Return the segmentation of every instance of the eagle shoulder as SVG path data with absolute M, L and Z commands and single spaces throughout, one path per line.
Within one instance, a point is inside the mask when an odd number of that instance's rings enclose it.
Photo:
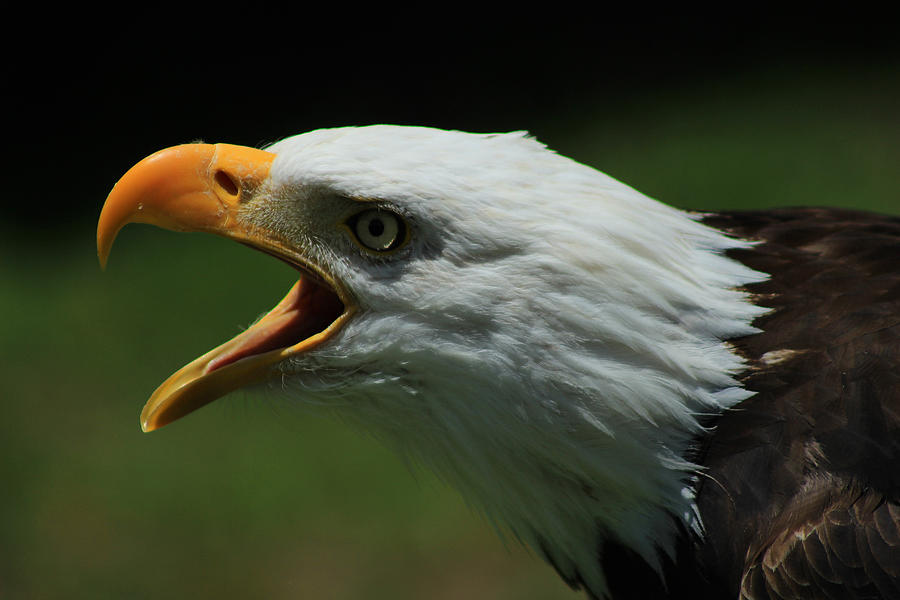
M 900 547 L 892 544 L 900 527 L 897 517 L 900 500 L 900 218 L 854 211 L 807 208 L 710 215 L 703 222 L 741 238 L 757 241 L 753 248 L 730 251 L 732 257 L 771 276 L 768 280 L 745 287 L 757 303 L 772 310 L 753 323 L 761 332 L 729 341 L 749 363 L 741 382 L 756 394 L 709 423 L 714 432 L 701 443 L 698 460 L 706 470 L 698 486 L 697 505 L 708 532 L 699 561 L 723 580 L 739 584 L 744 598 L 831 597 L 811 582 L 827 582 L 848 597 L 880 597 L 866 592 L 880 589 L 883 597 L 896 597 L 900 586 Z

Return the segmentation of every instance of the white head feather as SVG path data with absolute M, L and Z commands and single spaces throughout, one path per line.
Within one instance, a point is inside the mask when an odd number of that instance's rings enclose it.
M 732 378 L 744 365 L 722 340 L 755 332 L 749 323 L 763 312 L 735 288 L 765 277 L 722 255 L 726 249 L 745 246 L 591 168 L 554 153 L 524 134 L 480 135 L 411 127 L 374 126 L 316 131 L 281 141 L 268 149 L 279 154 L 271 170 L 267 212 L 248 207 L 244 214 L 310 249 L 357 297 L 361 310 L 328 344 L 297 357 L 284 368 L 302 395 L 363 425 L 397 449 L 437 472 L 504 529 L 540 551 L 569 579 L 578 577 L 599 596 L 607 589 L 598 554 L 603 537 L 614 538 L 656 565 L 659 551 L 671 552 L 674 534 L 671 514 L 697 529 L 691 487 L 696 468 L 682 457 L 699 431 L 698 416 L 720 412 L 749 396 Z M 412 233 L 410 244 L 384 259 L 360 250 L 334 223 L 361 201 L 378 203 L 405 216 Z

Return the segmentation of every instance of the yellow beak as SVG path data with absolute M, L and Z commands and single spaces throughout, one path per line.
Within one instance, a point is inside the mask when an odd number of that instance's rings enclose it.
M 101 265 L 105 267 L 113 242 L 124 224 L 135 222 L 146 223 L 177 231 L 209 231 L 240 240 L 248 234 L 237 225 L 236 212 L 242 203 L 257 190 L 267 177 L 275 155 L 258 149 L 224 144 L 185 144 L 160 151 L 144 159 L 133 167 L 116 183 L 101 212 L 97 234 L 98 253 Z
M 244 243 L 294 264 L 300 271 L 300 278 L 283 300 L 251 328 L 188 364 L 170 377 L 152 394 L 141 413 L 141 424 L 144 431 L 157 429 L 236 389 L 266 379 L 281 360 L 320 345 L 341 327 L 353 312 L 348 296 L 325 272 L 307 259 L 302 251 L 271 231 L 249 225 L 240 218 L 241 205 L 253 200 L 265 183 L 275 155 L 258 149 L 224 144 L 187 144 L 166 149 L 149 156 L 130 169 L 113 188 L 101 212 L 97 234 L 98 256 L 104 268 L 114 241 L 122 226 L 134 222 L 146 223 L 177 231 L 197 231 L 215 233 Z

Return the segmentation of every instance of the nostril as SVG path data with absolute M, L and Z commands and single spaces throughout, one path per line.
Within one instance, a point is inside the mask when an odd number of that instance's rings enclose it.
M 223 189 L 226 194 L 233 197 L 238 197 L 240 188 L 238 182 L 229 174 L 224 171 L 220 170 L 215 173 L 214 178 L 218 186 Z

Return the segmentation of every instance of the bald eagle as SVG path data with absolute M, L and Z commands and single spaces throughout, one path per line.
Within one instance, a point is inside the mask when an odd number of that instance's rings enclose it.
M 489 517 L 542 556 L 566 582 L 595 598 L 900 598 L 900 218 L 844 210 L 808 209 L 694 214 L 668 207 L 590 167 L 561 156 L 524 133 L 474 134 L 419 127 L 371 126 L 316 130 L 258 149 L 222 144 L 187 144 L 160 151 L 137 164 L 115 185 L 100 215 L 97 243 L 102 265 L 121 226 L 137 221 L 175 230 L 211 232 L 240 242 L 297 267 L 298 279 L 282 301 L 251 327 L 177 371 L 154 392 L 140 416 L 143 430 L 154 430 L 240 387 L 268 384 L 361 425 L 392 447 L 440 474 Z

